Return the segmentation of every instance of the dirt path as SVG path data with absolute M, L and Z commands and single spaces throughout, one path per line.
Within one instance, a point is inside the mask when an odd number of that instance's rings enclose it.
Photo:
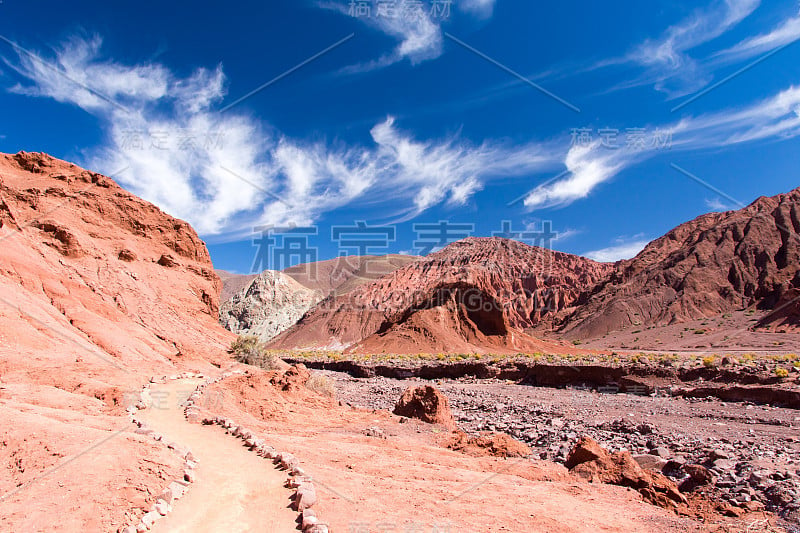
M 140 413 L 145 422 L 168 440 L 189 448 L 197 460 L 196 479 L 185 496 L 175 504 L 172 513 L 156 523 L 153 532 L 183 532 L 214 531 L 237 532 L 254 531 L 276 533 L 297 531 L 296 520 L 298 514 L 289 508 L 291 491 L 283 486 L 287 476 L 269 462 L 242 447 L 240 441 L 228 435 L 219 426 L 205 426 L 187 423 L 180 404 L 201 381 L 187 379 L 152 386 L 153 406 Z

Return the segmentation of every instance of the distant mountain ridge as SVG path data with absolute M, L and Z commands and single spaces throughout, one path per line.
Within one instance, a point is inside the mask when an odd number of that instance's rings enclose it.
M 260 274 L 250 275 L 238 275 L 218 270 L 223 286 L 221 296 L 220 323 L 234 333 L 258 336 L 263 341 L 267 341 L 296 323 L 302 316 L 318 302 L 334 293 L 339 295 L 348 293 L 364 283 L 368 283 L 418 259 L 414 256 L 398 255 L 381 256 L 344 256 L 325 261 L 302 264 L 280 271 L 266 270 Z
M 661 325 L 708 317 L 753 306 L 766 310 L 775 309 L 788 293 L 800 288 L 800 188 L 774 197 L 762 197 L 741 210 L 706 214 L 679 226 L 652 242 L 633 259 L 619 262 L 612 275 L 588 293 L 585 304 L 560 320 L 559 329 L 572 338 L 590 338 L 631 326 Z
M 751 307 L 775 311 L 756 326 L 766 331 L 796 329 L 800 320 L 800 291 L 800 188 L 788 193 L 759 199 L 741 210 L 707 214 L 679 226 L 654 241 L 633 259 L 613 263 L 598 263 L 582 257 L 547 250 L 500 238 L 467 238 L 347 293 L 327 298 L 310 311 L 300 322 L 272 341 L 275 348 L 334 349 L 369 352 L 483 351 L 515 351 L 548 345 L 535 336 L 558 334 L 570 339 L 590 339 L 627 328 L 669 324 L 714 316 Z

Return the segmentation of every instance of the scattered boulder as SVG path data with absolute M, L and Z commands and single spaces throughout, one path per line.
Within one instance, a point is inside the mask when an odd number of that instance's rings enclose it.
M 690 476 L 691 480 L 699 485 L 703 485 L 711 483 L 713 479 L 713 476 L 710 470 L 703 466 L 698 464 L 687 464 L 683 466 L 683 470 Z
M 449 429 L 456 429 L 456 423 L 450 410 L 448 398 L 434 387 L 429 385 L 415 387 L 409 387 L 403 394 L 397 403 L 393 411 L 396 415 L 419 419 L 427 423 L 443 425 Z
M 304 389 L 305 385 L 311 376 L 311 373 L 305 365 L 301 363 L 292 366 L 282 373 L 275 376 L 270 380 L 273 385 L 284 391 L 296 391 Z
M 118 259 L 122 261 L 129 262 L 135 261 L 137 258 L 136 254 L 132 251 L 128 249 L 122 249 L 118 254 Z
M 158 265 L 170 268 L 178 266 L 180 264 L 169 254 L 164 254 L 160 256 L 157 262 Z
M 663 473 L 668 461 L 658 456 L 650 454 L 642 454 L 638 455 L 634 455 L 633 459 L 644 469 Z
M 687 501 L 673 482 L 663 475 L 658 473 L 645 471 L 633 458 L 630 453 L 626 452 L 611 453 L 589 437 L 583 436 L 569 453 L 565 464 L 571 472 L 591 482 L 601 482 L 633 488 L 641 494 L 645 500 L 655 505 L 668 508 L 672 508 L 679 504 Z
M 478 456 L 486 455 L 500 457 L 526 457 L 532 455 L 532 451 L 529 446 L 515 439 L 504 433 L 486 432 L 476 436 L 472 436 L 460 431 L 455 431 L 449 435 L 445 445 L 447 448 L 465 453 L 469 455 Z

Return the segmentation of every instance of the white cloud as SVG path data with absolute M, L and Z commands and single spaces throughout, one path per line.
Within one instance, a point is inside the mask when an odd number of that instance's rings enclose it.
M 577 235 L 581 234 L 581 231 L 573 228 L 565 228 L 565 229 L 557 231 L 557 236 L 552 240 L 557 241 L 565 241 L 572 238 Z
M 436 142 L 417 142 L 395 129 L 393 117 L 389 117 L 386 121 L 375 126 L 371 131 L 373 139 L 378 147 L 375 154 L 386 180 L 393 190 L 400 192 L 413 192 L 413 200 L 417 213 L 446 200 L 450 205 L 463 205 L 482 185 L 482 178 L 493 176 L 519 176 L 539 171 L 555 164 L 557 156 L 543 145 L 534 144 L 512 147 L 486 142 L 479 146 L 474 146 L 455 137 Z
M 712 77 L 705 67 L 689 54 L 692 50 L 723 35 L 750 15 L 760 4 L 760 0 L 715 0 L 708 8 L 696 10 L 688 17 L 667 29 L 659 38 L 646 40 L 624 57 L 600 62 L 592 68 L 625 64 L 635 64 L 645 69 L 644 74 L 634 80 L 621 84 L 616 88 L 627 88 L 642 85 L 653 85 L 657 90 L 667 93 L 672 97 L 688 94 L 708 84 Z
M 800 87 L 793 86 L 773 96 L 739 109 L 730 109 L 689 118 L 667 125 L 650 126 L 644 129 L 652 133 L 659 131 L 673 137 L 667 148 L 675 152 L 720 148 L 743 143 L 775 139 L 787 139 L 800 135 L 800 115 L 797 111 L 800 104 Z M 613 149 L 602 146 L 599 140 L 587 145 L 576 145 L 569 149 L 564 160 L 564 165 L 568 173 L 563 177 L 535 188 L 525 198 L 524 205 L 530 209 L 562 206 L 587 197 L 601 184 L 611 179 L 624 169 L 658 155 L 666 146 L 655 144 L 642 147 Z
M 630 163 L 626 159 L 623 151 L 605 149 L 598 140 L 588 145 L 575 145 L 567 152 L 564 163 L 569 174 L 565 177 L 536 187 L 524 200 L 524 205 L 532 209 L 558 206 L 567 204 L 579 199 L 587 197 L 595 188 L 615 175 L 625 166 Z
M 768 32 L 748 38 L 733 46 L 717 54 L 717 57 L 730 60 L 741 60 L 765 53 L 777 47 L 788 44 L 800 38 L 800 13 L 785 20 L 779 25 Z
M 639 239 L 626 242 L 622 239 L 617 239 L 617 243 L 609 247 L 584 253 L 584 256 L 599 262 L 613 262 L 625 259 L 629 259 L 634 257 L 646 247 L 649 241 L 644 239 Z
M 426 2 L 420 8 L 417 2 L 402 0 L 391 2 L 368 1 L 364 3 L 368 11 L 360 12 L 356 3 L 335 0 L 319 2 L 320 7 L 332 10 L 354 18 L 394 39 L 398 43 L 391 52 L 369 61 L 345 67 L 341 71 L 345 73 L 358 73 L 379 69 L 406 60 L 415 65 L 437 58 L 443 53 L 443 36 L 442 25 L 452 16 L 452 12 L 457 9 L 475 18 L 485 19 L 492 16 L 496 0 L 457 0 L 447 7 L 443 3 L 438 9 L 442 12 L 435 12 L 432 5 Z
M 715 198 L 709 199 L 705 199 L 704 201 L 707 207 L 713 211 L 722 212 L 729 211 L 737 208 L 737 206 L 732 206 L 723 202 L 719 198 Z
M 411 14 L 403 10 L 398 3 L 385 3 L 394 9 L 390 12 L 381 11 L 380 3 L 366 2 L 370 12 L 362 14 L 355 11 L 357 5 L 337 2 L 321 2 L 320 6 L 354 18 L 375 29 L 391 37 L 398 42 L 393 51 L 378 58 L 367 62 L 345 67 L 342 72 L 349 73 L 364 72 L 382 68 L 406 59 L 413 65 L 439 57 L 443 49 L 443 34 L 440 26 L 431 16 L 431 12 L 424 10 Z
M 83 108 L 103 120 L 107 135 L 106 145 L 88 154 L 86 165 L 108 173 L 126 169 L 115 178 L 128 189 L 175 216 L 189 221 L 202 235 L 241 239 L 257 225 L 312 224 L 322 214 L 357 200 L 390 206 L 401 212 L 417 214 L 440 203 L 463 206 L 489 179 L 529 175 L 558 165 L 559 153 L 549 145 L 533 143 L 518 145 L 489 141 L 475 145 L 455 135 L 439 140 L 418 140 L 398 129 L 392 116 L 371 128 L 372 142 L 369 146 L 349 146 L 343 143 L 305 142 L 271 131 L 257 120 L 230 112 L 220 114 L 212 107 L 225 97 L 225 77 L 221 67 L 198 70 L 181 79 L 162 65 L 130 66 L 99 59 L 101 40 L 96 37 L 89 40 L 72 39 L 56 50 L 55 58 L 62 75 L 23 54 L 13 65 L 17 72 L 32 83 L 11 88 L 17 93 L 51 98 Z
M 459 8 L 483 18 L 488 17 L 492 15 L 496 0 L 461 0 L 457 2 Z

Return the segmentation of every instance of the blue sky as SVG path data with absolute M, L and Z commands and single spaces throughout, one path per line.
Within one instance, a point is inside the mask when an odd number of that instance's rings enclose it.
M 0 152 L 44 151 L 112 176 L 124 187 L 191 223 L 208 243 L 216 267 L 243 273 L 257 266 L 261 228 L 272 227 L 274 246 L 284 246 L 281 228 L 315 227 L 307 243 L 319 260 L 360 249 L 332 236 L 332 227 L 366 225 L 369 236 L 361 248 L 371 253 L 414 253 L 431 244 L 418 234 L 420 223 L 468 224 L 472 235 L 493 235 L 508 221 L 516 237 L 533 239 L 552 226 L 553 248 L 609 261 L 632 256 L 648 241 L 703 213 L 740 207 L 761 195 L 773 195 L 797 187 L 800 117 L 800 7 L 797 2 L 713 1 L 702 4 L 667 2 L 566 3 L 544 6 L 521 0 L 435 0 L 240 2 L 234 7 L 199 2 L 53 2 L 5 0 L 0 5 Z M 260 267 L 282 267 L 268 259 Z M 393 238 L 381 237 L 388 224 Z

